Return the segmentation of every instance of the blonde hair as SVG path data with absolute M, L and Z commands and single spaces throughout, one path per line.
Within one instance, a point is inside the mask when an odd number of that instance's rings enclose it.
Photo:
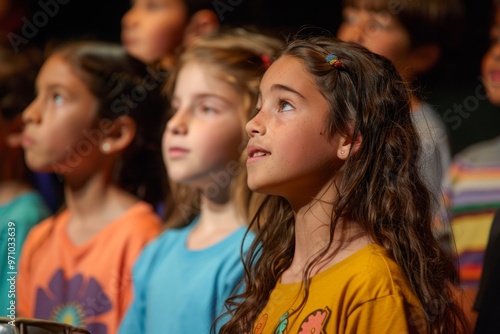
M 231 195 L 234 199 L 243 218 L 249 222 L 260 201 L 261 196 L 252 193 L 247 185 L 245 164 L 246 158 L 246 145 L 247 137 L 244 129 L 246 121 L 249 120 L 256 102 L 260 79 L 274 56 L 282 48 L 282 41 L 273 37 L 239 28 L 229 28 L 220 30 L 212 34 L 200 37 L 187 49 L 180 55 L 165 87 L 165 93 L 170 97 L 173 92 L 179 72 L 187 63 L 198 62 L 210 67 L 212 73 L 218 79 L 231 85 L 243 98 L 243 106 L 246 113 L 246 120 L 242 123 L 243 133 L 240 158 L 238 162 L 238 172 L 231 184 Z M 187 186 L 182 186 L 171 182 L 171 192 L 167 195 L 166 205 L 165 228 L 179 227 L 188 225 L 200 212 L 200 191 Z

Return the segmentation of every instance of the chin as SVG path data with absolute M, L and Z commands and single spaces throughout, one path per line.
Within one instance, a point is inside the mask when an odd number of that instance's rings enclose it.
M 488 94 L 488 99 L 491 104 L 495 106 L 500 106 L 500 91 L 493 94 Z
M 273 191 L 273 187 L 267 184 L 263 184 L 258 182 L 253 181 L 253 182 L 249 180 L 247 183 L 248 186 L 251 191 L 262 194 L 273 195 L 277 195 L 275 191 Z

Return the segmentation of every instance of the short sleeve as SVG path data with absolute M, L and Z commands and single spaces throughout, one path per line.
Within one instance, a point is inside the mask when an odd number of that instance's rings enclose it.
M 345 333 L 380 333 L 403 334 L 412 333 L 417 334 L 427 333 L 427 323 L 422 312 L 406 303 L 403 298 L 391 295 L 366 302 L 355 309 L 349 316 L 346 325 Z

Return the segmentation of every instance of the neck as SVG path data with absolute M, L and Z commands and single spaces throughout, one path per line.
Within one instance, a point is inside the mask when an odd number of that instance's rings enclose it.
M 200 216 L 199 221 L 189 236 L 187 246 L 190 249 L 200 249 L 208 247 L 219 242 L 239 228 L 246 225 L 243 217 L 239 214 L 233 199 L 226 195 L 216 198 L 212 198 L 202 195 L 201 199 Z M 226 200 L 221 200 L 222 197 Z
M 220 230 L 233 230 L 245 224 L 243 219 L 240 214 L 239 214 L 233 199 L 227 196 L 225 200 L 221 201 L 202 195 L 201 199 L 200 218 L 200 224 L 202 224 L 209 229 Z
M 325 248 L 329 242 L 330 238 L 330 227 L 332 220 L 332 205 L 328 202 L 318 201 L 314 200 L 306 205 L 294 210 L 295 224 L 295 250 L 293 262 L 295 266 L 302 268 L 306 266 L 307 262 Z
M 85 178 L 84 182 L 66 178 L 64 191 L 66 204 L 71 213 L 71 222 L 80 225 L 101 225 L 115 219 L 122 214 L 136 201 L 133 196 L 129 195 L 112 184 L 107 176 L 105 172 L 97 172 Z
M 370 243 L 370 238 L 364 233 L 353 223 L 340 219 L 335 228 L 333 240 L 329 248 L 331 231 L 330 233 L 331 225 L 335 218 L 333 211 L 333 204 L 337 197 L 336 187 L 332 186 L 328 186 L 320 191 L 318 196 L 311 197 L 312 200 L 299 206 L 292 205 L 294 211 L 295 223 L 295 251 L 291 266 L 283 273 L 282 282 L 294 282 L 302 280 L 303 275 L 309 264 L 321 253 L 328 247 L 328 250 L 322 259 L 313 266 L 309 276 L 312 276 L 337 263 L 363 247 Z

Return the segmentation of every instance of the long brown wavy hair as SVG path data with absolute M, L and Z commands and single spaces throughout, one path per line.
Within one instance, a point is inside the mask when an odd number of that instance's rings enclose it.
M 283 41 L 271 36 L 241 28 L 225 28 L 215 33 L 201 37 L 189 48 L 182 53 L 178 60 L 174 70 L 171 74 L 164 91 L 168 97 L 172 95 L 179 71 L 189 62 L 196 62 L 213 69 L 218 78 L 233 87 L 243 98 L 244 108 L 247 113 L 247 119 L 241 124 L 243 136 L 241 140 L 241 152 L 239 161 L 235 161 L 235 165 L 238 165 L 238 171 L 231 184 L 231 194 L 243 218 L 249 222 L 254 214 L 256 208 L 264 196 L 255 194 L 249 189 L 246 183 L 246 144 L 248 139 L 246 135 L 245 126 L 246 121 L 250 118 L 256 101 L 260 79 L 273 58 L 283 46 Z M 201 197 L 200 190 L 170 182 L 171 190 L 166 199 L 165 229 L 186 226 L 200 213 Z
M 136 133 L 132 141 L 122 153 L 115 165 L 112 177 L 113 181 L 124 190 L 154 206 L 160 203 L 165 197 L 166 177 L 161 157 L 161 123 L 165 109 L 165 100 L 162 94 L 163 78 L 158 77 L 148 69 L 147 65 L 127 54 L 121 44 L 95 40 L 77 40 L 75 41 L 65 41 L 55 46 L 48 55 L 57 54 L 65 59 L 72 67 L 75 72 L 87 86 L 98 101 L 95 123 L 104 120 L 112 121 L 123 116 L 128 116 L 136 123 Z
M 340 194 L 333 204 L 329 243 L 323 250 L 308 266 L 303 276 L 305 294 L 302 306 L 307 299 L 312 267 L 332 256 L 334 230 L 341 220 L 351 222 L 378 244 L 384 247 L 401 268 L 413 290 L 423 306 L 429 333 L 456 333 L 466 328 L 467 322 L 462 310 L 454 298 L 458 278 L 452 257 L 445 251 L 433 235 L 432 222 L 431 195 L 418 171 L 417 157 L 420 151 L 418 135 L 412 123 L 410 112 L 410 93 L 408 87 L 389 60 L 353 43 L 341 42 L 332 37 L 314 36 L 295 36 L 282 51 L 281 56 L 293 57 L 300 60 L 313 79 L 317 88 L 328 102 L 330 111 L 327 121 L 327 130 L 330 136 L 337 134 L 342 136 L 363 139 L 358 150 L 350 153 L 343 166 L 336 172 L 339 180 L 334 186 Z M 282 274 L 291 264 L 294 254 L 294 216 L 290 204 L 282 197 L 268 196 L 259 209 L 251 224 L 258 224 L 259 232 L 245 260 L 245 288 L 243 292 L 227 300 L 226 305 L 230 319 L 221 329 L 220 333 L 253 333 L 254 322 L 267 303 L 271 292 Z M 337 69 L 324 61 L 327 54 L 336 54 L 343 64 Z

